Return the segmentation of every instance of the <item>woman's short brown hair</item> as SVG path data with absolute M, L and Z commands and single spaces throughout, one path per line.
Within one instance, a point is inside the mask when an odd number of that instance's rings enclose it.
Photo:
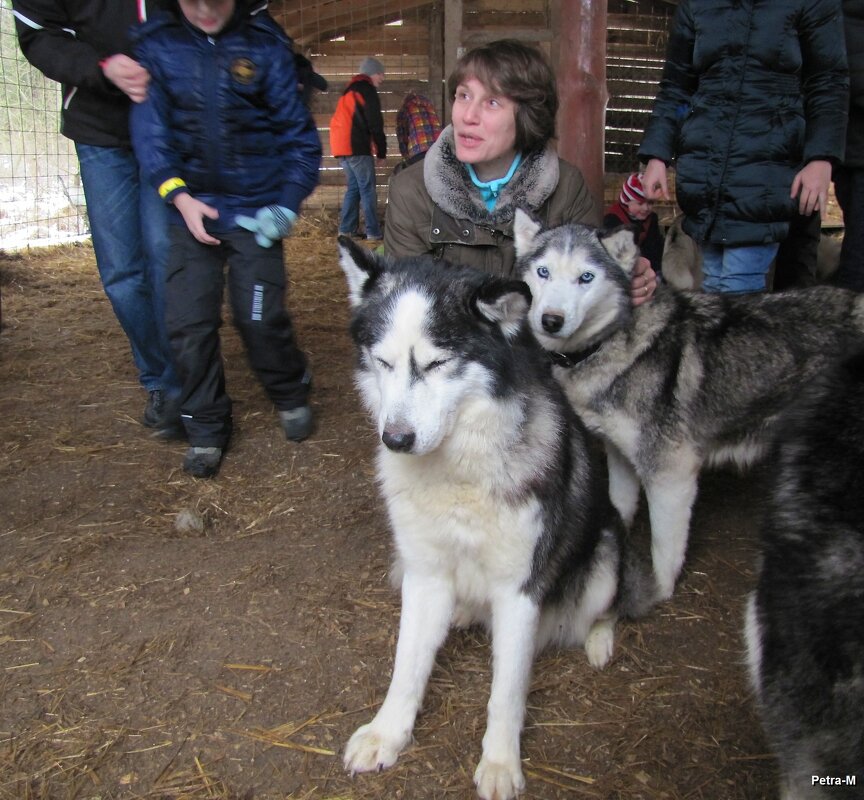
M 555 77 L 544 55 L 538 50 L 515 40 L 498 40 L 471 50 L 460 58 L 448 80 L 448 90 L 451 102 L 455 97 L 457 87 L 473 77 L 493 93 L 503 95 L 516 103 L 516 149 L 522 153 L 542 149 L 555 134 L 555 119 L 558 108 L 558 98 Z

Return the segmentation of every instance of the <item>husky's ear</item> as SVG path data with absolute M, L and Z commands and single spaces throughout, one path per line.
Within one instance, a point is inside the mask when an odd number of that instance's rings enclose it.
M 515 250 L 517 257 L 522 257 L 530 251 L 535 238 L 542 228 L 539 222 L 535 221 L 528 213 L 517 207 L 515 212 L 513 228 L 514 232 Z
M 636 240 L 634 230 L 627 226 L 621 226 L 610 231 L 598 230 L 597 235 L 601 244 L 616 263 L 623 268 L 627 275 L 631 275 L 639 257 L 640 253 Z
M 511 338 L 517 334 L 530 308 L 532 297 L 527 284 L 521 281 L 496 279 L 492 278 L 479 287 L 472 299 L 472 307 L 481 318 L 500 327 L 506 338 Z
M 338 240 L 340 259 L 340 264 L 346 276 L 349 289 L 349 302 L 352 307 L 356 307 L 362 302 L 364 286 L 368 280 L 381 274 L 383 269 L 379 259 L 370 251 L 358 245 L 349 236 L 339 235 Z

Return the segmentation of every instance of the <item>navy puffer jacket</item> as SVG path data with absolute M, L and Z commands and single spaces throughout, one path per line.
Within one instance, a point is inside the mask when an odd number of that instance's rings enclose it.
M 849 168 L 864 169 L 864 0 L 843 0 L 844 26 L 846 34 L 846 42 L 850 76 L 850 93 L 849 122 L 846 146 L 845 163 Z
M 685 214 L 684 230 L 698 240 L 725 245 L 759 244 L 783 240 L 798 202 L 789 196 L 795 174 L 811 160 L 839 161 L 843 158 L 849 90 L 839 0 L 680 0 L 658 96 L 638 155 L 643 162 L 655 157 L 671 164 L 675 160 L 677 200 Z
M 234 228 L 237 214 L 252 215 L 262 206 L 278 204 L 297 212 L 303 200 L 317 186 L 321 154 L 320 138 L 299 94 L 290 39 L 267 13 L 238 2 L 234 17 L 221 33 L 211 38 L 187 23 L 182 17 L 166 13 L 155 18 L 137 31 L 135 53 L 152 75 L 147 102 L 132 108 L 132 142 L 147 177 L 169 202 L 179 191 L 186 191 L 219 211 L 219 220 L 206 226 L 213 232 Z

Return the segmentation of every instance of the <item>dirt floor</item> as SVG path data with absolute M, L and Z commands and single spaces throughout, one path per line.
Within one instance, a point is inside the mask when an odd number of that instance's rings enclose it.
M 389 772 L 350 779 L 341 767 L 341 752 L 352 731 L 371 717 L 386 692 L 394 650 L 400 602 L 387 581 L 390 539 L 373 472 L 374 434 L 355 398 L 344 279 L 337 263 L 332 227 L 312 220 L 288 244 L 292 311 L 313 367 L 318 433 L 300 446 L 284 441 L 271 407 L 251 375 L 231 325 L 223 329 L 228 385 L 235 402 L 235 438 L 217 480 L 197 481 L 180 471 L 184 444 L 153 441 L 138 421 L 145 403 L 126 344 L 100 286 L 88 245 L 0 257 L 2 300 L 0 360 L 0 794 L 1 799 L 178 798 L 353 800 L 472 798 L 490 678 L 488 639 L 480 632 L 454 634 L 440 655 L 411 746 Z M 768 754 L 746 682 L 741 632 L 744 597 L 752 584 L 763 472 L 743 476 L 714 471 L 703 479 L 687 568 L 674 598 L 645 620 L 620 626 L 615 656 L 605 672 L 594 672 L 581 652 L 548 652 L 536 664 L 522 749 L 528 785 L 525 798 L 774 800 L 775 764 Z

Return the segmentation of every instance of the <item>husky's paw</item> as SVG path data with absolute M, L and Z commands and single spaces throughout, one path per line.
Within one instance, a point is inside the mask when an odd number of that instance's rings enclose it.
M 513 763 L 495 763 L 483 756 L 474 774 L 474 781 L 479 797 L 483 800 L 512 800 L 525 789 L 525 782 L 518 759 Z
M 614 644 L 614 620 L 605 619 L 595 622 L 588 634 L 584 647 L 589 664 L 596 669 L 602 669 L 608 662 L 613 654 Z
M 383 770 L 390 767 L 395 763 L 402 748 L 407 742 L 392 737 L 388 737 L 370 723 L 357 729 L 350 739 L 346 747 L 343 762 L 345 769 L 353 775 L 357 773 Z

